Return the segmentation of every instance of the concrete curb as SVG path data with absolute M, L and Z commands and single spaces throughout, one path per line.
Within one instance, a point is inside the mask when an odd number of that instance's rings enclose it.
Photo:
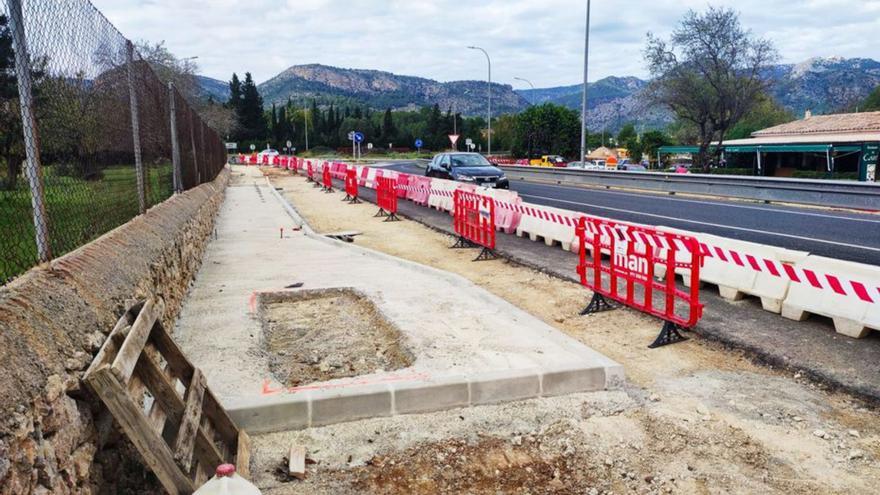
M 265 397 L 244 399 L 226 402 L 227 411 L 238 426 L 252 433 L 264 433 L 286 430 L 296 430 L 369 418 L 429 412 L 574 393 L 596 391 L 620 388 L 623 383 L 623 367 L 615 363 L 609 366 L 580 367 L 574 364 L 551 369 L 521 369 L 493 371 L 479 374 L 441 376 L 427 379 L 308 390 Z

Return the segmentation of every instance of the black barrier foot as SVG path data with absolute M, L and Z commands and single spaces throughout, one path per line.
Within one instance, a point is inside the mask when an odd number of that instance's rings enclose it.
M 345 194 L 347 195 L 341 200 L 344 202 L 349 202 L 353 199 L 352 198 L 349 194 Z
M 581 315 L 585 315 L 607 311 L 615 309 L 613 305 L 599 293 L 594 293 L 592 298 L 590 302 L 586 308 L 579 313 Z
M 469 248 L 474 247 L 472 243 L 463 237 L 458 237 L 457 241 L 456 242 L 451 248 L 455 249 L 464 248 Z
M 388 215 L 386 211 L 385 213 L 385 210 L 380 208 L 376 214 L 375 213 L 374 217 L 384 217 Z
M 689 340 L 679 332 L 679 329 L 684 329 L 673 322 L 665 321 L 660 333 L 652 344 L 647 347 L 651 349 L 687 340 Z
M 492 260 L 497 259 L 496 253 L 492 250 L 488 248 L 484 247 L 480 253 L 473 261 Z
M 390 213 L 384 221 L 385 222 L 389 222 L 400 221 L 400 219 L 401 218 L 397 217 L 396 213 Z
M 350 204 L 359 204 L 362 202 L 356 197 L 352 197 L 349 201 Z
M 335 191 L 330 187 L 326 187 L 324 190 L 325 193 L 332 193 Z

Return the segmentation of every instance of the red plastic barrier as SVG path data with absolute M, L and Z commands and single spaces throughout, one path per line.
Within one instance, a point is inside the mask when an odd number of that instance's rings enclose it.
M 307 181 L 311 182 L 315 182 L 314 171 L 314 169 L 311 160 L 310 160 L 306 162 L 307 174 Z
M 703 305 L 699 301 L 699 270 L 702 263 L 702 257 L 698 241 L 693 237 L 642 226 L 593 217 L 581 217 L 576 228 L 576 234 L 579 240 L 579 263 L 577 269 L 582 284 L 594 291 L 593 299 L 584 314 L 608 309 L 606 297 L 665 320 L 663 328 L 651 348 L 685 340 L 677 329 L 688 329 L 696 325 L 702 314 Z M 655 267 L 657 263 L 670 267 L 690 269 L 690 287 L 687 291 L 677 288 L 675 278 L 675 269 L 667 269 L 663 281 L 655 279 Z M 608 264 L 602 264 L 602 252 L 609 256 Z M 689 255 L 675 257 L 679 250 Z M 636 294 L 637 287 L 642 292 L 640 299 Z M 587 255 L 588 245 L 591 252 Z
M 395 178 L 376 176 L 376 183 L 377 205 L 379 206 L 379 210 L 375 216 L 379 217 L 386 216 L 386 221 L 395 221 L 400 219 L 396 216 L 397 208 L 397 181 Z
M 412 176 L 408 174 L 401 173 L 397 175 L 397 194 L 398 198 L 407 199 L 407 193 Z
M 326 192 L 332 192 L 332 181 L 331 164 L 324 162 L 322 170 L 322 189 Z
M 346 196 L 343 200 L 351 203 L 360 203 L 358 196 L 358 184 L 357 171 L 354 169 L 350 169 L 346 171 L 345 180 L 345 188 Z
M 409 181 L 407 194 L 407 198 L 417 204 L 427 206 L 431 192 L 431 178 L 427 177 L 411 175 Z
M 454 229 L 459 238 L 454 247 L 470 247 L 474 244 L 483 248 L 481 252 L 474 261 L 495 258 L 494 252 L 496 235 L 495 222 L 495 202 L 493 198 L 462 190 L 454 190 Z

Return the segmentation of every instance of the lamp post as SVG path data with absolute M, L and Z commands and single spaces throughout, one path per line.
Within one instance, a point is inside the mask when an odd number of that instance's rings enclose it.
M 514 77 L 513 79 L 520 81 L 526 82 L 531 88 L 531 89 L 535 89 L 535 86 L 528 80 L 524 78 L 518 77 Z
M 487 156 L 491 156 L 491 59 L 485 49 L 475 46 L 468 46 L 467 49 L 479 50 L 483 52 L 487 59 L 488 67 L 488 82 L 487 86 L 488 104 L 488 109 L 487 113 L 488 117 L 487 126 Z
M 584 60 L 583 95 L 582 96 L 582 119 L 581 132 L 580 155 L 580 161 L 582 165 L 585 161 L 587 130 L 587 125 L 586 121 L 587 115 L 587 101 L 588 79 L 589 34 L 590 26 L 590 0 L 587 0 L 586 9 L 585 37 Z

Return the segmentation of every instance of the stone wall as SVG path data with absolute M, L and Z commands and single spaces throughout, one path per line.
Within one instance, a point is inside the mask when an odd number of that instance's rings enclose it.
M 0 289 L 0 494 L 44 493 L 112 493 L 154 483 L 145 473 L 133 448 L 120 437 L 108 413 L 79 385 L 82 374 L 129 302 L 152 295 L 163 298 L 167 306 L 163 321 L 171 329 L 187 290 L 200 265 L 205 247 L 213 232 L 215 216 L 222 202 L 230 174 L 225 169 L 214 182 L 205 184 L 170 199 L 89 244 L 46 265 L 34 269 Z

